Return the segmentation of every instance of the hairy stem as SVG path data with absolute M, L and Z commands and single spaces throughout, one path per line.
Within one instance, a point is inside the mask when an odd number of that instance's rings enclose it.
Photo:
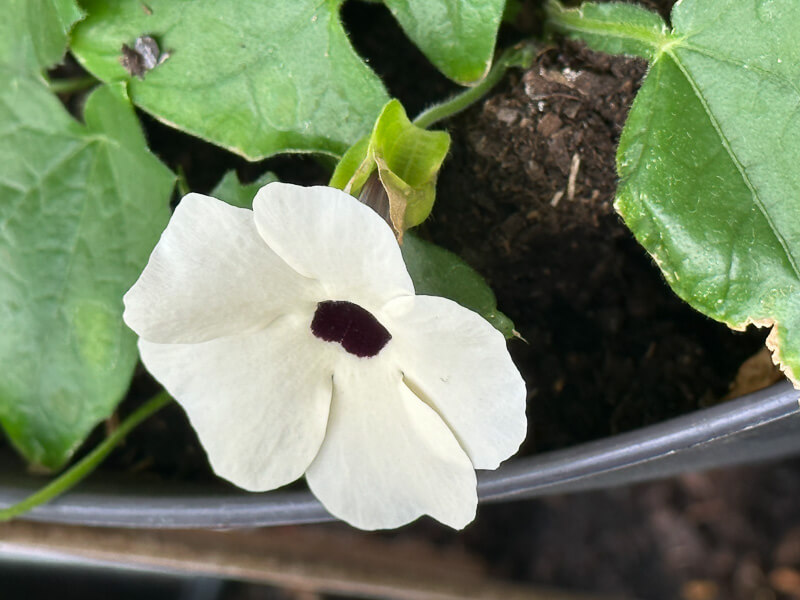
M 67 93 L 72 93 L 85 90 L 99 83 L 97 79 L 90 75 L 67 79 L 46 80 L 50 91 L 56 94 Z
M 190 187 L 184 170 L 182 166 L 178 165 L 176 170 L 177 172 L 177 178 L 176 180 L 178 191 L 181 197 L 185 196 L 191 192 L 191 188 Z
M 161 392 L 146 402 L 123 421 L 118 428 L 86 456 L 41 489 L 19 502 L 0 511 L 0 521 L 7 521 L 51 500 L 69 490 L 90 474 L 125 436 L 140 423 L 155 413 L 171 401 L 170 396 L 165 392 Z
M 594 49 L 615 54 L 634 54 L 652 60 L 677 42 L 676 37 L 671 34 L 661 18 L 655 14 L 633 5 L 626 6 L 627 10 L 616 15 L 609 11 L 599 11 L 595 3 L 586 3 L 578 8 L 566 8 L 557 0 L 547 0 L 545 7 L 547 26 L 562 33 L 580 38 Z M 626 45 L 623 47 L 607 46 L 614 43 Z M 595 47 L 600 41 L 604 41 L 605 47 Z M 613 5 L 607 4 L 602 6 L 607 7 Z M 653 19 L 645 18 L 645 14 Z
M 464 110 L 487 94 L 500 80 L 508 68 L 515 67 L 528 68 L 532 62 L 534 55 L 534 50 L 532 45 L 528 43 L 522 43 L 504 51 L 483 80 L 475 86 L 460 93 L 448 100 L 427 109 L 415 118 L 413 124 L 423 128 L 427 128 L 440 121 Z

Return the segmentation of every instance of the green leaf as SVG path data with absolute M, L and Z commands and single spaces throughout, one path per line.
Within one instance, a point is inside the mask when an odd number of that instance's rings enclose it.
M 576 9 L 566 9 L 556 0 L 548 0 L 547 9 L 550 19 L 549 23 L 569 33 L 572 37 L 580 39 L 595 50 L 612 54 L 623 54 L 652 59 L 659 50 L 671 40 L 669 29 L 661 16 L 634 4 L 614 2 L 600 4 L 586 3 Z
M 211 196 L 237 207 L 251 209 L 253 200 L 258 190 L 265 185 L 278 180 L 277 176 L 271 172 L 264 173 L 254 182 L 247 184 L 242 184 L 239 179 L 236 171 L 232 170 L 226 173 L 211 193 Z
M 481 315 L 508 339 L 517 335 L 512 321 L 497 309 L 496 299 L 491 289 L 480 275 L 455 254 L 424 240 L 408 232 L 401 247 L 403 257 L 415 287 L 416 293 L 422 295 L 432 295 L 446 297 Z
M 4 166 L 0 189 L 0 359 L 0 420 L 12 443 L 30 462 L 50 468 L 61 467 L 92 428 L 110 414 L 127 389 L 137 358 L 135 335 L 122 324 L 122 295 L 137 278 L 168 219 L 173 176 L 148 150 L 134 112 L 121 85 L 101 87 L 87 99 L 84 126 L 72 119 L 37 76 L 22 75 L 0 65 L 0 76 L 5 83 L 0 90 L 0 163 Z
M 796 41 L 800 25 L 800 4 L 795 0 L 684 0 L 675 6 L 672 16 L 674 31 L 661 42 L 653 42 L 651 68 L 632 108 L 621 139 L 617 158 L 620 181 L 616 206 L 635 235 L 656 260 L 673 289 L 696 309 L 739 330 L 748 325 L 774 326 L 767 342 L 789 377 L 798 385 L 800 372 L 800 164 L 800 46 Z M 616 31 L 597 26 L 597 35 L 613 37 Z
M 73 24 L 82 18 L 83 14 L 73 0 L 6 0 L 3 10 L 3 17 L 0 21 L 0 64 L 4 64 L 7 68 L 27 72 L 36 71 L 53 65 L 62 59 L 67 45 L 68 33 Z
M 348 192 L 356 196 L 366 182 L 369 176 L 376 168 L 373 162 L 368 159 L 370 152 L 371 134 L 360 139 L 348 149 L 337 164 L 328 186 L 343 190 L 347 188 Z
M 330 184 L 357 196 L 373 172 L 377 171 L 389 201 L 389 216 L 396 233 L 401 236 L 404 231 L 419 224 L 430 214 L 435 198 L 435 189 L 438 173 L 449 149 L 450 137 L 446 132 L 425 130 L 411 123 L 399 101 L 394 99 L 387 103 L 381 112 L 369 137 L 363 138 L 351 147 L 337 166 Z
M 340 0 L 294 0 L 290 2 L 264 2 L 260 0 L 220 0 L 213 2 L 177 2 L 173 0 L 149 0 L 145 11 L 140 0 L 83 0 L 88 17 L 73 30 L 72 51 L 88 70 L 104 81 L 127 81 L 133 103 L 166 123 L 231 150 L 253 161 L 281 152 L 318 152 L 339 155 L 368 131 L 388 97 L 379 79 L 353 51 L 339 19 Z M 119 60 L 123 43 L 132 46 L 141 35 L 151 35 L 169 57 L 139 79 L 126 72 Z
M 451 79 L 465 85 L 476 83 L 486 75 L 490 68 L 498 30 L 505 6 L 505 0 L 383 0 L 407 34 L 435 66 Z

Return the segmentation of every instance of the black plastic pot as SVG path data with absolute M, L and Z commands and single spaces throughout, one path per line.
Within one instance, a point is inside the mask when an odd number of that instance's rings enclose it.
M 689 472 L 786 456 L 800 451 L 800 392 L 783 382 L 764 390 L 646 428 L 566 449 L 508 462 L 495 472 L 479 472 L 479 495 L 482 502 L 501 502 L 559 493 L 610 487 Z M 214 487 L 194 485 L 143 487 L 138 480 L 128 479 L 110 481 L 105 477 L 101 480 L 86 482 L 70 493 L 25 515 L 27 519 L 52 522 L 104 526 L 162 528 L 226 528 L 320 522 L 334 520 L 309 492 L 275 492 L 252 494 L 220 486 Z M 21 477 L 0 484 L 0 505 L 8 505 L 18 501 L 41 485 L 41 479 Z

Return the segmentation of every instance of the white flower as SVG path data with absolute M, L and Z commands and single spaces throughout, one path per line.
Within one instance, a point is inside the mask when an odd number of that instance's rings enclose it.
M 391 228 L 373 211 L 338 189 L 271 183 L 257 192 L 253 211 L 236 208 L 204 195 L 190 194 L 182 199 L 139 280 L 125 296 L 125 321 L 138 335 L 142 362 L 184 408 L 217 474 L 244 489 L 258 492 L 277 488 L 305 475 L 312 492 L 333 515 L 363 529 L 397 527 L 425 513 L 457 529 L 473 520 L 477 502 L 475 469 L 493 469 L 517 450 L 526 432 L 524 384 L 507 351 L 503 336 L 480 316 L 445 298 L 416 295 Z

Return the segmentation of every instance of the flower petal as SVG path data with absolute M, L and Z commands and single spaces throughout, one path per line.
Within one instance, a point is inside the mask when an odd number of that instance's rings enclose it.
M 125 306 L 124 319 L 128 326 L 146 340 L 159 343 L 192 343 L 261 329 L 288 308 L 297 309 L 305 303 L 312 307 L 323 295 L 319 283 L 301 276 L 292 269 L 267 246 L 256 230 L 252 211 L 233 207 L 213 198 L 189 193 L 180 203 L 139 279 L 124 297 Z
M 309 332 L 309 318 L 290 314 L 273 322 L 266 328 L 253 334 L 223 338 L 197 344 L 155 344 L 140 339 L 139 345 L 142 360 L 148 369 L 183 407 L 205 450 L 214 472 L 238 486 L 251 491 L 265 491 L 289 483 L 302 475 L 317 453 L 325 434 L 331 398 L 333 353 Z
M 474 518 L 477 502 L 475 471 L 467 456 L 440 417 L 403 385 L 400 372 L 385 360 L 383 354 L 367 359 L 347 357 L 335 365 L 333 397 L 327 433 L 323 445 L 306 474 L 310 489 L 332 514 L 357 527 L 368 530 L 397 527 L 425 513 L 454 528 L 462 528 Z
M 372 312 L 395 296 L 414 294 L 414 289 L 392 230 L 374 211 L 340 190 L 326 187 L 307 188 L 276 182 L 261 188 L 254 199 L 255 220 L 260 234 L 272 249 L 301 274 L 321 281 L 327 289 L 330 300 L 345 300 L 355 302 Z
M 407 385 L 430 405 L 450 427 L 477 469 L 494 469 L 504 460 L 516 452 L 526 435 L 527 421 L 525 416 L 526 398 L 525 384 L 509 355 L 504 337 L 480 316 L 450 300 L 431 296 L 417 296 L 412 301 L 397 301 L 384 308 L 386 326 L 394 335 L 392 350 L 397 356 Z

